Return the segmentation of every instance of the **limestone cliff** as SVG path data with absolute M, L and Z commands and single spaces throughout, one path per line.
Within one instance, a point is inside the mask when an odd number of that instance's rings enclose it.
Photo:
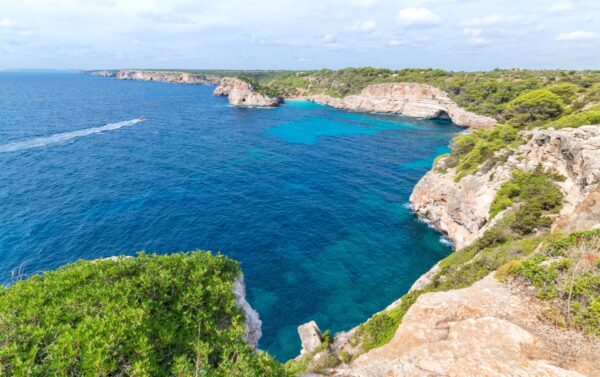
M 190 84 L 215 85 L 219 82 L 219 77 L 212 75 L 191 73 L 178 71 L 163 71 L 141 70 L 134 70 L 124 69 L 126 70 L 112 71 L 95 71 L 90 74 L 103 77 L 114 77 L 121 80 L 130 80 L 153 81 L 167 82 L 171 83 Z
M 523 137 L 528 138 L 528 142 L 515 149 L 506 162 L 489 168 L 484 166 L 476 173 L 463 177 L 459 182 L 455 182 L 456 174 L 454 168 L 443 172 L 435 169 L 427 173 L 416 185 L 410 198 L 411 206 L 417 214 L 446 235 L 453 241 L 457 249 L 463 248 L 481 236 L 492 223 L 488 221 L 490 206 L 500 185 L 511 178 L 511 170 L 516 169 L 531 171 L 539 164 L 556 171 L 567 178 L 564 182 L 556 182 L 565 196 L 563 207 L 554 224 L 553 230 L 569 232 L 599 227 L 600 208 L 600 125 L 556 130 L 535 130 L 522 132 Z M 438 163 L 438 168 L 444 166 L 444 157 Z
M 414 83 L 385 83 L 370 85 L 363 89 L 360 94 L 340 98 L 336 98 L 323 94 L 306 97 L 315 102 L 342 109 L 361 112 L 395 113 L 411 117 L 430 119 L 439 118 L 448 118 L 457 125 L 474 129 L 479 128 L 491 128 L 497 123 L 494 119 L 465 111 L 452 101 L 444 91 L 429 85 Z
M 597 358 L 600 346 L 581 334 L 551 326 L 540 320 L 544 307 L 529 296 L 518 292 L 489 276 L 467 288 L 421 295 L 409 310 L 389 343 L 363 354 L 350 364 L 333 369 L 328 374 L 341 377 L 474 376 L 574 376 L 591 375 L 600 369 L 600 362 Z
M 278 98 L 273 98 L 261 93 L 256 92 L 251 84 L 238 78 L 228 77 L 222 78 L 218 87 L 214 90 L 213 94 L 219 96 L 227 96 L 230 104 L 235 106 L 268 107 L 277 107 L 283 101 Z

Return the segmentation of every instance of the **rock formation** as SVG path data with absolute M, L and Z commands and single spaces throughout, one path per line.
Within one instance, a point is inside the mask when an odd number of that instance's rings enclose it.
M 230 104 L 236 106 L 277 107 L 282 101 L 280 98 L 272 98 L 255 91 L 252 85 L 238 78 L 225 77 L 222 78 L 218 87 L 214 90 L 213 94 L 219 96 L 227 96 Z
M 243 275 L 239 275 L 234 282 L 234 288 L 233 292 L 235 296 L 237 307 L 243 311 L 245 318 L 246 331 L 245 329 L 244 339 L 256 349 L 258 345 L 258 342 L 262 335 L 261 324 L 262 326 L 262 321 L 260 320 L 258 312 L 251 307 L 246 298 L 246 287 L 244 281 Z
M 441 118 L 451 119 L 457 125 L 474 129 L 479 128 L 489 128 L 494 127 L 496 123 L 494 119 L 463 110 L 441 90 L 429 85 L 414 83 L 385 83 L 383 84 L 372 84 L 363 89 L 360 94 L 337 98 L 322 94 L 307 97 L 309 100 L 337 108 L 354 111 L 363 112 L 396 113 L 411 117 L 430 119 Z
M 539 164 L 547 168 L 551 168 L 567 178 L 557 184 L 565 196 L 563 207 L 552 229 L 567 232 L 596 228 L 600 226 L 597 221 L 600 211 L 600 189 L 598 185 L 600 181 L 600 125 L 556 130 L 538 130 L 521 132 L 523 136 L 529 139 L 527 143 L 517 148 L 505 163 L 466 176 L 455 183 L 456 172 L 450 168 L 447 172 L 429 171 L 416 185 L 410 198 L 411 206 L 417 214 L 450 238 L 458 249 L 463 248 L 482 235 L 491 224 L 488 220 L 490 207 L 501 184 L 511 178 L 511 170 L 516 169 L 531 171 Z M 443 165 L 443 158 L 437 163 Z
M 90 73 L 93 75 L 107 77 L 114 77 L 121 80 L 130 80 L 153 81 L 187 84 L 216 85 L 219 81 L 217 76 L 205 74 L 199 74 L 176 71 L 162 71 L 140 70 L 120 70 L 118 71 L 95 71 Z
M 550 326 L 539 320 L 544 307 L 528 296 L 513 291 L 507 286 L 497 281 L 490 275 L 468 288 L 422 295 L 408 311 L 391 341 L 382 347 L 374 349 L 360 356 L 350 364 L 336 368 L 330 374 L 336 376 L 355 377 L 457 376 L 582 376 L 600 368 L 600 362 L 597 358 L 599 347 L 581 334 Z
M 317 325 L 315 321 L 311 321 L 298 327 L 298 333 L 301 339 L 302 349 L 300 355 L 301 356 L 312 353 L 318 349 L 321 345 L 323 341 L 320 330 Z

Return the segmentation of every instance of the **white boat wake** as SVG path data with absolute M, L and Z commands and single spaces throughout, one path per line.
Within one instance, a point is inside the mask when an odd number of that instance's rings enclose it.
M 87 136 L 98 133 L 101 133 L 105 131 L 115 130 L 123 127 L 133 125 L 144 120 L 144 119 L 137 118 L 131 120 L 108 124 L 103 126 L 56 134 L 44 137 L 40 137 L 18 142 L 8 143 L 10 144 L 0 145 L 0 153 L 7 153 L 27 149 L 42 147 L 51 144 L 67 141 L 75 138 Z

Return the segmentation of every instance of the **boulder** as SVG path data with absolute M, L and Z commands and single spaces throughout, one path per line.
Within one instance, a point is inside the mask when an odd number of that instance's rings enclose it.
M 311 321 L 298 327 L 298 333 L 300 337 L 302 345 L 301 356 L 312 353 L 320 347 L 323 341 L 320 330 L 315 321 Z

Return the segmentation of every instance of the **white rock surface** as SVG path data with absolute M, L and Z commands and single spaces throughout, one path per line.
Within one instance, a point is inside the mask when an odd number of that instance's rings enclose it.
M 430 85 L 414 83 L 384 83 L 370 85 L 363 89 L 360 94 L 337 98 L 322 94 L 306 97 L 310 100 L 337 108 L 361 112 L 396 113 L 411 117 L 430 119 L 449 117 L 456 125 L 472 128 L 490 128 L 496 126 L 496 121 L 492 118 L 479 115 L 464 110 L 451 100 L 445 92 Z
M 214 90 L 213 94 L 220 96 L 227 96 L 230 104 L 236 106 L 268 107 L 275 107 L 279 105 L 281 101 L 275 98 L 271 98 L 263 94 L 254 91 L 252 85 L 240 79 L 229 77 L 222 78 L 218 87 Z
M 409 309 L 391 341 L 382 347 L 374 349 L 362 355 L 349 365 L 338 367 L 332 375 L 352 377 L 469 376 L 581 376 L 600 367 L 597 357 L 598 347 L 589 353 L 580 352 L 578 341 L 584 337 L 579 334 L 566 334 L 574 342 L 570 345 L 560 341 L 558 345 L 552 342 L 563 337 L 567 331 L 544 325 L 538 318 L 542 308 L 532 303 L 528 297 L 519 295 L 489 276 L 465 289 L 425 294 Z M 558 366 L 559 352 L 575 355 L 571 364 Z
M 298 333 L 300 337 L 302 346 L 301 356 L 314 352 L 322 343 L 322 339 L 320 330 L 315 321 L 311 321 L 298 327 Z
M 244 312 L 246 329 L 244 339 L 248 342 L 256 349 L 262 334 L 261 326 L 263 322 L 260 320 L 258 312 L 251 307 L 246 298 L 246 290 L 243 275 L 239 275 L 234 282 L 234 290 L 237 306 Z

